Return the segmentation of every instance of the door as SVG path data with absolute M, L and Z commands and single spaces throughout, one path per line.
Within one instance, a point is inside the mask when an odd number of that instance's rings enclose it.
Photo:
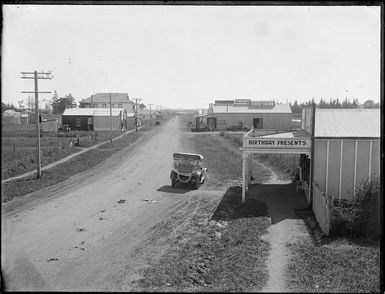
M 263 119 L 261 118 L 253 118 L 253 128 L 256 129 L 263 129 Z
M 216 128 L 216 117 L 210 117 L 206 120 L 208 121 L 208 126 L 210 130 L 215 130 Z

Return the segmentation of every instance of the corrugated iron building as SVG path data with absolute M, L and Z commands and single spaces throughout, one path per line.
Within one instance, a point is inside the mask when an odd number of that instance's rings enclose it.
M 380 109 L 317 109 L 315 117 L 314 144 L 314 181 L 322 192 L 327 195 L 331 195 L 333 199 L 348 199 L 352 197 L 355 188 L 372 176 L 380 176 Z
M 215 104 L 210 107 L 210 114 L 214 115 L 216 119 L 215 126 L 215 130 L 224 130 L 232 128 L 242 128 L 268 130 L 291 131 L 291 126 L 292 112 L 289 104 L 277 104 L 272 101 L 253 101 L 249 99 L 237 99 L 233 101 L 227 100 L 221 100 L 215 101 Z
M 93 130 L 93 118 L 94 110 L 96 109 L 90 108 L 68 108 L 70 109 L 65 109 L 64 113 L 62 115 L 62 124 L 65 125 L 69 125 L 69 127 L 73 130 Z
M 110 122 L 112 130 L 121 130 L 125 128 L 127 128 L 127 114 L 124 108 L 114 108 L 112 109 L 111 110 L 111 117 L 110 114 L 110 109 L 96 109 L 94 110 L 93 121 L 93 127 L 94 131 L 106 131 L 110 130 Z

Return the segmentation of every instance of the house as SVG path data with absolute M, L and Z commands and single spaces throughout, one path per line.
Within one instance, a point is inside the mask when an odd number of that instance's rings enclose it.
M 81 108 L 110 108 L 110 95 L 111 97 L 111 108 L 124 108 L 128 114 L 134 112 L 134 103 L 129 97 L 127 93 L 98 93 L 92 95 L 89 97 L 80 101 L 78 106 Z
M 210 104 L 208 116 L 211 121 L 206 124 L 211 125 L 217 130 L 238 129 L 259 129 L 261 134 L 266 133 L 282 132 L 291 130 L 291 126 L 292 112 L 289 104 L 278 104 L 273 101 L 254 101 L 250 99 L 237 99 L 233 100 L 216 100 L 214 104 Z

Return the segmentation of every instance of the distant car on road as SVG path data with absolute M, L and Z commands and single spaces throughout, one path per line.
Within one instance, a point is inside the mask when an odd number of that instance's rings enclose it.
M 199 189 L 200 185 L 204 183 L 208 169 L 202 166 L 202 162 L 203 156 L 199 154 L 177 152 L 173 154 L 173 161 L 172 170 L 170 174 L 171 185 L 174 189 L 178 183 L 188 183 L 194 185 L 195 189 Z
M 160 121 L 155 121 L 155 126 L 160 125 Z

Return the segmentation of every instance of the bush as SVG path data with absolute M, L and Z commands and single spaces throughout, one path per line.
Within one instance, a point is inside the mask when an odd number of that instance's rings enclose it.
M 367 239 L 378 240 L 380 231 L 379 206 L 379 201 L 381 186 L 379 178 L 373 178 L 365 181 L 357 188 L 356 193 L 352 200 L 343 200 L 335 202 L 332 219 L 332 235 L 358 237 Z

